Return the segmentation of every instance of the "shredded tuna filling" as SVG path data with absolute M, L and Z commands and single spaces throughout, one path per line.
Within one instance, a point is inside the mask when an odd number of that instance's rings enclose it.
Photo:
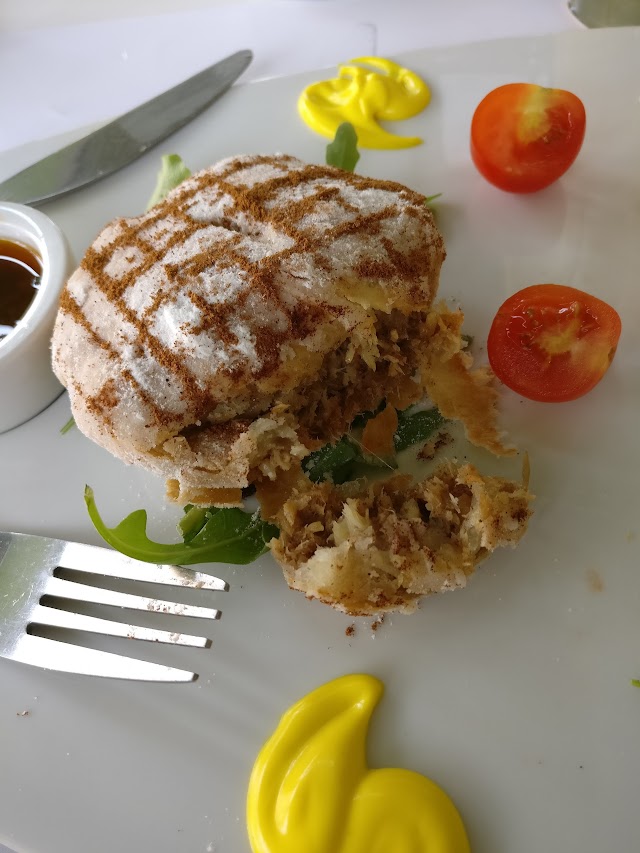
M 282 395 L 279 399 L 294 412 L 301 426 L 314 438 L 326 442 L 333 440 L 346 432 L 355 417 L 362 412 L 375 410 L 383 399 L 388 399 L 398 408 L 404 408 L 420 399 L 424 393 L 423 386 L 413 378 L 418 370 L 418 355 L 421 339 L 426 340 L 425 314 L 417 313 L 407 316 L 395 310 L 388 314 L 377 312 L 375 328 L 378 352 L 374 362 L 360 352 L 351 353 L 352 344 L 348 342 L 326 356 L 321 371 L 313 382 Z

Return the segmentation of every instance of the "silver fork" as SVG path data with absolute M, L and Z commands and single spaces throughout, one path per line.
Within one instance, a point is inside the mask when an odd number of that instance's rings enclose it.
M 194 672 L 127 657 L 37 635 L 38 628 L 67 629 L 125 638 L 208 649 L 212 641 L 205 637 L 150 628 L 85 615 L 60 608 L 61 602 L 73 601 L 213 620 L 219 619 L 221 612 L 217 609 L 155 599 L 111 590 L 58 576 L 61 570 L 136 581 L 207 590 L 226 591 L 229 584 L 213 576 L 177 566 L 150 564 L 127 558 L 114 550 L 39 536 L 0 531 L 0 657 L 53 670 L 90 675 L 146 681 L 189 682 L 199 677 Z

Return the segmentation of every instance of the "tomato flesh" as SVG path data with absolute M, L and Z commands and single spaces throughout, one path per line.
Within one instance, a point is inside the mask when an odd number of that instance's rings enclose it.
M 586 116 L 583 103 L 576 95 L 565 90 L 541 87 L 534 84 L 515 83 L 505 85 L 491 91 L 476 108 L 471 125 L 471 157 L 479 172 L 490 182 L 502 190 L 519 193 L 535 192 L 548 186 L 565 173 L 577 157 L 583 142 L 586 124 Z
M 507 299 L 499 309 L 490 328 L 487 346 L 490 364 L 497 377 L 507 386 L 522 396 L 538 401 L 559 402 L 576 399 L 591 390 L 605 374 L 615 354 L 621 331 L 621 320 L 614 308 L 598 298 L 571 287 L 554 284 L 540 284 L 525 288 Z

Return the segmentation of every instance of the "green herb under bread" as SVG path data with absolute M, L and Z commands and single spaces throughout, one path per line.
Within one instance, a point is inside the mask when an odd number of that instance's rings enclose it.
M 335 483 L 340 483 L 348 479 L 359 456 L 359 451 L 357 447 L 346 435 L 334 444 L 328 444 L 308 456 L 303 462 L 303 469 L 312 482 L 319 482 L 327 478 L 331 479 Z
M 201 511 L 203 522 L 194 535 L 187 535 L 182 543 L 170 544 L 157 543 L 148 538 L 146 531 L 148 515 L 144 509 L 134 511 L 113 528 L 107 527 L 100 515 L 95 502 L 93 490 L 86 485 L 84 497 L 91 520 L 102 538 L 115 549 L 133 559 L 161 564 L 186 565 L 213 562 L 240 564 L 250 563 L 268 550 L 268 542 L 278 535 L 278 528 L 263 521 L 257 512 L 249 513 L 237 508 L 224 509 L 213 507 Z
M 164 199 L 169 192 L 191 176 L 191 172 L 185 164 L 181 157 L 176 154 L 169 154 L 162 157 L 160 170 L 158 174 L 156 186 L 146 208 L 147 211 Z
M 348 122 L 344 122 L 338 126 L 333 141 L 326 146 L 326 164 L 341 169 L 348 172 L 353 172 L 360 157 L 357 147 L 357 134 L 352 124 Z
M 430 208 L 431 204 L 442 196 L 442 193 L 438 193 L 425 197 L 425 204 Z
M 76 426 L 74 417 L 70 417 L 68 421 L 61 427 L 60 432 L 61 435 L 64 435 Z
M 425 410 L 415 411 L 408 410 L 398 412 L 398 427 L 394 439 L 396 453 L 404 450 L 413 445 L 426 442 L 436 430 L 443 426 L 445 421 L 437 408 L 433 407 Z
M 208 516 L 208 512 L 207 508 L 199 507 L 192 505 L 186 505 L 184 508 L 184 514 L 178 523 L 177 527 L 183 538 L 184 542 L 188 543 L 197 535 L 206 523 Z
M 308 456 L 303 463 L 303 469 L 312 482 L 320 482 L 327 478 L 337 484 L 366 475 L 368 467 L 396 469 L 397 464 L 389 460 L 376 460 L 369 454 L 364 451 L 359 440 L 362 427 L 374 413 L 364 413 L 355 419 L 350 433 L 333 444 L 326 445 Z M 396 453 L 404 450 L 413 445 L 426 442 L 437 429 L 444 425 L 445 420 L 436 407 L 425 410 L 407 410 L 398 412 L 398 427 L 394 437 L 394 444 Z

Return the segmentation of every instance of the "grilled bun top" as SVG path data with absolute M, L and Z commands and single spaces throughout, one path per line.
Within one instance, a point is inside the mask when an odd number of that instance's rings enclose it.
M 129 462 L 190 426 L 226 421 L 238 413 L 237 399 L 252 400 L 300 385 L 318 373 L 323 357 L 350 338 L 356 347 L 372 344 L 373 311 L 409 313 L 428 309 L 436 293 L 444 244 L 422 195 L 395 183 L 352 175 L 330 167 L 309 165 L 287 155 L 233 157 L 195 174 L 143 216 L 114 220 L 98 235 L 64 289 L 52 339 L 53 369 L 69 391 L 74 418 L 83 432 Z

